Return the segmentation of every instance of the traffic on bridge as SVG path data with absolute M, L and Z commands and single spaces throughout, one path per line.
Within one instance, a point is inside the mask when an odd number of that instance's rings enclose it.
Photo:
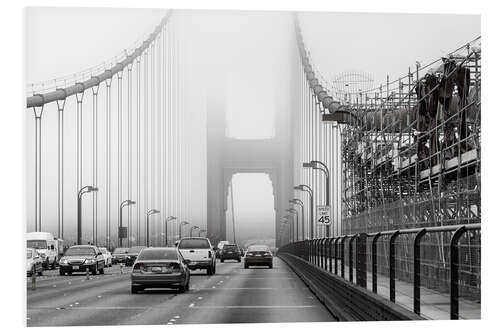
M 197 324 L 462 319 L 481 319 L 481 41 L 478 15 L 414 15 L 403 18 L 402 14 L 367 14 L 114 9 L 32 8 L 26 10 L 27 23 L 26 152 L 26 326 L 168 325 Z M 71 35 L 40 23 L 46 16 L 72 21 Z M 371 38 L 353 28 L 346 29 L 345 21 L 373 31 Z M 107 26 L 78 24 L 106 16 Z M 345 29 L 334 43 L 325 43 L 323 35 L 336 33 Z M 47 49 L 53 42 L 63 46 L 57 53 Z M 119 31 L 120 22 L 137 22 Z M 84 58 L 91 44 L 96 51 Z M 77 45 L 70 41 L 81 32 Z M 36 42 L 43 35 L 47 45 Z M 399 26 L 388 33 L 387 26 Z

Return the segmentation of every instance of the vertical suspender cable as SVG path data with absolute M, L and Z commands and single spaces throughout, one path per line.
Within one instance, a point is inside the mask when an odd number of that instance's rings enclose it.
M 33 108 L 35 119 L 35 231 L 41 231 L 41 189 L 42 185 L 41 172 L 42 167 L 41 162 L 41 151 L 42 147 L 41 142 L 41 130 L 42 132 L 41 122 L 43 111 L 43 105 L 37 110 L 36 106 Z
M 112 78 L 106 79 L 106 243 L 108 250 L 111 244 L 110 233 L 110 216 L 111 190 L 111 171 L 110 173 L 111 165 L 111 86 Z
M 155 193 L 156 184 L 155 169 L 156 158 L 155 149 L 155 131 L 156 117 L 155 92 L 156 84 L 155 86 L 156 64 L 155 65 L 156 57 L 156 48 L 157 44 L 156 40 L 153 40 L 151 45 L 151 71 L 150 75 L 151 81 L 150 93 L 151 101 L 151 109 L 150 128 L 150 139 L 151 145 L 150 149 L 151 153 L 150 174 L 151 181 L 150 185 L 151 201 L 151 206 L 156 208 L 156 204 L 157 200 Z M 155 236 L 155 224 L 150 223 L 150 228 L 151 234 Z M 155 244 L 155 237 L 153 236 L 152 241 L 153 247 Z
M 128 86 L 127 95 L 127 114 L 128 118 L 127 123 L 127 157 L 128 161 L 127 166 L 127 199 L 131 201 L 132 195 L 132 160 L 131 156 L 132 150 L 132 64 L 127 65 L 127 82 Z M 127 224 L 127 246 L 130 247 L 130 240 L 132 231 L 131 216 L 131 211 L 132 205 L 128 205 L 127 208 L 128 215 Z
M 149 160 L 149 133 L 148 129 L 149 115 L 149 102 L 148 98 L 149 94 L 149 48 L 145 50 L 144 57 L 144 121 L 144 175 L 144 195 L 145 199 L 144 214 L 149 210 L 149 165 L 148 166 Z M 147 223 L 146 219 L 144 222 Z M 146 228 L 143 229 L 146 230 Z
M 141 142 L 140 140 L 141 132 L 140 128 L 141 124 L 141 109 L 140 100 L 141 68 L 141 62 L 140 56 L 137 57 L 136 74 L 136 87 L 137 91 L 136 96 L 136 200 L 137 204 L 136 215 L 136 245 L 141 245 L 140 236 L 140 229 L 141 207 L 141 171 L 140 167 L 141 153 Z
M 98 97 L 99 85 L 92 87 L 93 107 L 92 113 L 93 125 L 93 136 L 92 140 L 93 146 L 92 150 L 93 152 L 93 186 L 97 188 L 98 178 L 98 140 L 98 114 L 97 116 L 98 108 Z M 97 231 L 98 223 L 97 219 L 98 207 L 98 200 L 97 191 L 92 192 L 93 202 L 93 244 L 97 246 Z
M 57 101 L 58 115 L 58 239 L 64 239 L 64 226 L 63 222 L 64 210 L 64 110 L 66 99 Z
M 77 106 L 77 189 L 76 193 L 78 194 L 82 186 L 82 103 L 84 94 L 83 85 L 84 84 L 80 84 L 81 90 L 76 94 Z
M 117 112 L 118 124 L 118 136 L 117 145 L 118 153 L 117 166 L 118 170 L 117 175 L 117 199 L 118 217 L 120 214 L 120 207 L 122 200 L 122 81 L 123 71 L 119 71 L 117 74 L 118 80 L 118 90 L 117 94 L 118 98 L 117 104 L 118 104 Z M 118 229 L 118 238 L 119 246 L 122 246 L 122 235 Z

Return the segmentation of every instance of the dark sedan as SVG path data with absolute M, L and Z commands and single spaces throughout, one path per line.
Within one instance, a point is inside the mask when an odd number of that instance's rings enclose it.
M 222 264 L 225 260 L 235 260 L 239 262 L 241 262 L 241 254 L 239 249 L 237 245 L 231 244 L 224 244 L 220 254 L 220 260 Z
M 88 245 L 76 245 L 69 248 L 59 262 L 59 271 L 60 275 L 66 274 L 70 275 L 74 272 L 84 272 L 88 271 L 95 275 L 98 273 L 104 274 L 105 261 L 103 255 L 96 246 Z
M 142 249 L 146 248 L 144 247 L 146 246 L 134 246 L 136 247 L 131 247 L 128 251 L 125 261 L 125 266 L 132 266 L 137 258 Z
M 268 266 L 269 268 L 273 268 L 273 256 L 271 251 L 268 246 L 264 245 L 253 245 L 248 247 L 247 251 L 244 258 L 244 268 L 248 268 L 251 266 Z
M 112 254 L 112 264 L 123 263 L 125 263 L 127 259 L 128 255 L 128 248 L 115 248 Z
M 173 288 L 178 289 L 181 293 L 189 290 L 190 274 L 188 266 L 190 260 L 185 260 L 177 248 L 171 247 L 166 247 L 162 248 L 146 248 L 141 251 L 133 267 L 131 275 L 131 292 L 134 294 L 147 288 Z

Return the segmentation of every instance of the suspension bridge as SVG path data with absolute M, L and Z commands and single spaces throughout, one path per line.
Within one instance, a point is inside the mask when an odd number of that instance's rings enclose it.
M 313 62 L 302 34 L 299 15 L 285 21 L 294 37 L 283 43 L 289 59 L 282 65 L 288 72 L 295 100 L 282 102 L 287 112 L 278 116 L 275 138 L 249 141 L 231 139 L 224 136 L 224 106 L 211 97 L 221 85 L 211 86 L 205 99 L 206 124 L 199 121 L 200 113 L 188 112 L 190 82 L 186 75 L 188 48 L 183 46 L 181 18 L 170 10 L 149 35 L 109 62 L 75 74 L 27 86 L 26 108 L 33 116 L 28 129 L 34 139 L 29 144 L 35 155 L 29 158 L 28 194 L 32 200 L 27 231 L 50 231 L 69 245 L 90 243 L 109 248 L 140 245 L 154 246 L 173 245 L 178 238 L 196 229 L 214 244 L 226 238 L 226 201 L 230 178 L 237 172 L 255 172 L 268 174 L 274 187 L 275 239 L 282 275 L 295 281 L 289 288 L 305 283 L 323 305 L 317 302 L 290 305 L 293 309 L 305 311 L 311 320 L 379 320 L 480 318 L 481 283 L 481 207 L 480 197 L 481 125 L 481 38 L 475 39 L 430 64 L 418 64 L 402 76 L 367 89 L 347 89 L 338 81 L 372 83 L 370 75 L 343 73 L 333 82 L 325 80 Z M 48 210 L 56 211 L 57 227 L 53 231 L 47 222 L 55 216 Z M 329 310 L 315 315 L 305 310 L 322 306 Z M 246 308 L 241 305 L 223 305 L 228 312 Z M 237 279 L 232 288 L 254 288 Z M 193 146 L 205 146 L 206 161 Z M 45 305 L 33 305 L 33 317 L 43 310 Z M 244 322 L 250 318 L 234 314 L 233 320 Z M 160 308 L 155 315 L 147 323 L 160 321 Z M 37 303 L 36 292 L 28 296 L 28 313 L 31 299 Z M 205 313 L 212 313 L 208 305 L 200 305 Z M 199 282 L 199 288 L 211 288 L 206 282 Z M 273 279 L 269 274 L 250 278 Z M 53 322 L 38 318 L 41 325 Z M 320 220 L 320 208 L 327 214 Z M 214 317 L 215 322 L 230 319 Z M 46 158 L 48 152 L 58 158 Z M 271 280 L 268 288 L 277 288 Z M 121 323 L 116 316 L 110 322 Z

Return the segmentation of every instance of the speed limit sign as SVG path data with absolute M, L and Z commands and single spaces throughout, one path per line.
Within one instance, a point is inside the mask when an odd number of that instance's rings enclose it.
M 331 211 L 330 206 L 320 205 L 319 204 L 316 208 L 317 223 L 321 224 L 328 225 L 331 223 Z

